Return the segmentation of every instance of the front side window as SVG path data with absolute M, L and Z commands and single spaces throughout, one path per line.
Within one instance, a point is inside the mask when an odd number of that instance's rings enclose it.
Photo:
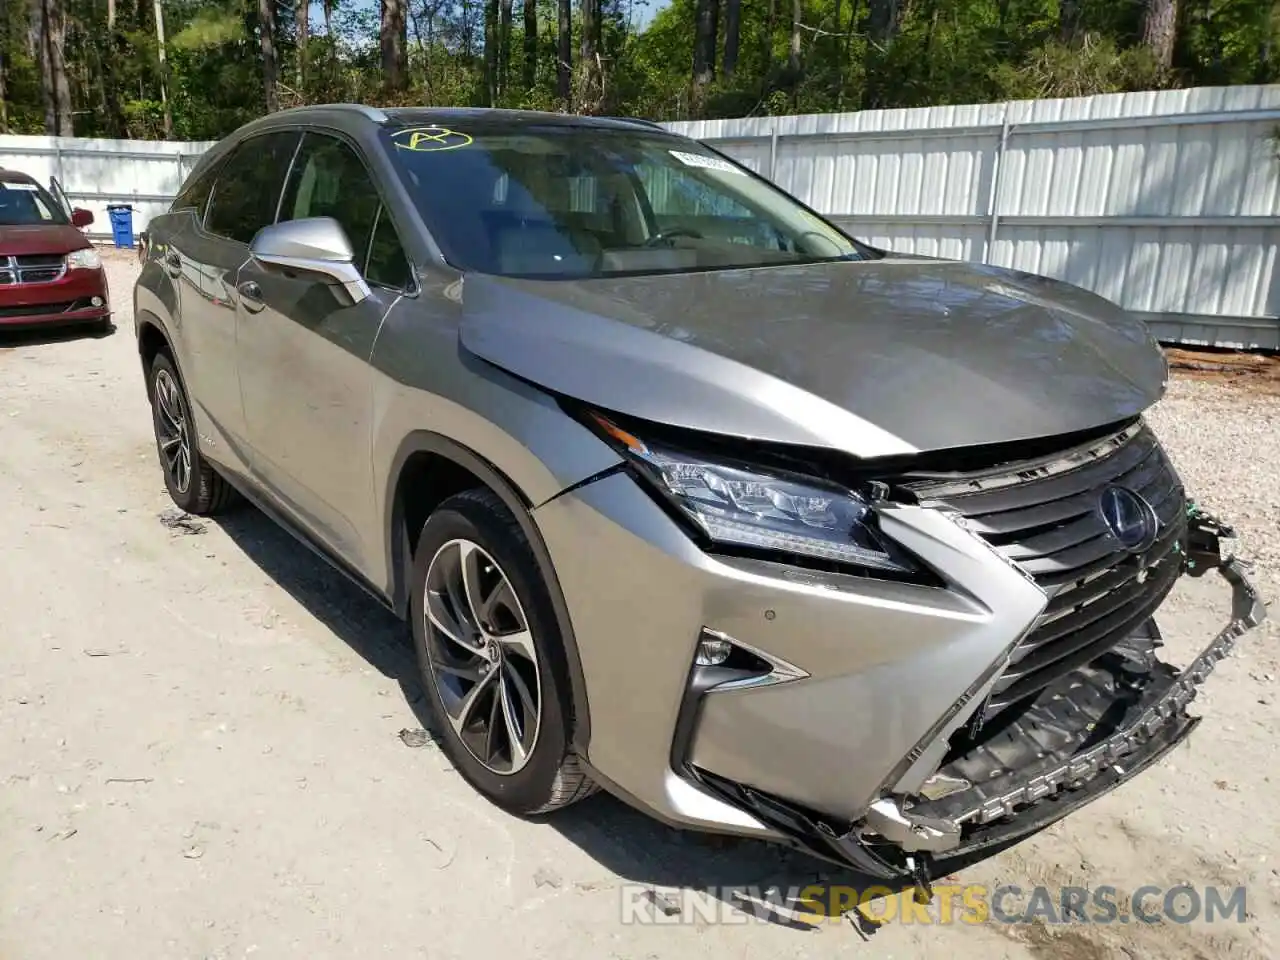
M 305 136 L 284 195 L 279 216 L 280 221 L 318 217 L 331 217 L 342 226 L 351 244 L 356 261 L 368 281 L 402 289 L 409 280 L 408 264 L 393 223 L 383 207 L 378 192 L 362 160 L 349 145 L 335 137 L 308 132 Z
M 0 226 L 49 225 L 64 225 L 70 223 L 60 204 L 56 202 L 50 194 L 34 182 L 16 180 L 10 181 L 0 180 Z
M 473 128 L 386 127 L 382 134 L 384 146 L 426 223 L 454 267 L 490 273 L 553 279 L 610 275 L 670 273 L 863 258 L 867 254 L 856 242 L 779 190 L 692 141 L 656 132 L 556 124 L 502 127 L 482 121 Z
M 248 245 L 260 229 L 273 223 L 285 178 L 298 142 L 299 133 L 295 131 L 282 131 L 252 137 L 234 148 L 218 172 L 209 200 L 205 223 L 205 231 Z

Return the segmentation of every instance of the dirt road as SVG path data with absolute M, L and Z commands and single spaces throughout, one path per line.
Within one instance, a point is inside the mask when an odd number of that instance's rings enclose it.
M 4 547 L 0 594 L 0 958 L 140 958 L 545 956 L 558 958 L 836 957 L 1054 958 L 1276 956 L 1280 938 L 1280 834 L 1275 825 L 1278 720 L 1276 625 L 1251 634 L 1240 654 L 1220 666 L 1197 708 L 1209 716 L 1193 739 L 1149 773 L 1062 824 L 962 874 L 963 882 L 1037 884 L 1248 886 L 1246 922 L 1055 926 L 889 923 L 870 934 L 840 922 L 808 932 L 773 923 L 624 924 L 627 883 L 704 888 L 711 884 L 800 886 L 841 876 L 822 864 L 755 844 L 718 845 L 676 834 L 601 795 L 543 824 L 512 820 L 476 796 L 431 745 L 411 750 L 396 734 L 422 725 L 412 661 L 399 624 L 251 509 L 188 529 L 160 521 L 169 506 L 157 467 L 128 308 L 133 265 L 111 264 L 119 331 L 110 338 L 0 341 L 0 525 Z M 1247 397 L 1200 382 L 1179 384 L 1155 416 L 1188 482 L 1208 504 L 1238 517 L 1267 595 L 1278 596 L 1277 521 L 1280 515 L 1279 397 Z M 1181 588 L 1164 615 L 1174 649 L 1185 655 L 1225 617 L 1225 590 L 1198 583 Z

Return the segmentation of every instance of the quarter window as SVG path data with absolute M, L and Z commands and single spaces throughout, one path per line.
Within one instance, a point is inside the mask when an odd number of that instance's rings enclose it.
M 275 222 L 276 211 L 287 170 L 297 145 L 299 134 L 295 131 L 285 131 L 252 137 L 234 148 L 219 172 L 210 197 L 205 226 L 207 231 L 248 245 L 260 229 Z
M 307 132 L 286 189 L 280 212 L 280 221 L 317 217 L 330 217 L 341 225 L 351 244 L 355 258 L 368 281 L 396 288 L 403 288 L 409 280 L 408 263 L 393 223 L 362 160 L 349 145 L 334 137 Z
M 187 182 L 170 207 L 170 212 L 191 211 L 197 221 L 203 222 L 212 185 L 219 170 L 219 164 L 214 164 L 197 176 L 189 177 Z

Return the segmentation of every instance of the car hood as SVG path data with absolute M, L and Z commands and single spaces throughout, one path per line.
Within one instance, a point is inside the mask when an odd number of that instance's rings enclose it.
M 541 281 L 470 275 L 463 282 L 462 346 L 518 376 L 583 402 L 658 423 L 771 442 L 836 448 L 864 458 L 1039 438 L 1097 427 L 1140 413 L 1163 395 L 1168 366 L 1143 322 L 1098 296 L 1063 283 L 1007 270 L 950 261 L 887 258 L 878 260 L 639 277 Z
M 0 256 L 43 254 L 63 254 L 90 246 L 89 240 L 78 229 L 70 225 L 45 224 L 41 225 L 0 226 Z

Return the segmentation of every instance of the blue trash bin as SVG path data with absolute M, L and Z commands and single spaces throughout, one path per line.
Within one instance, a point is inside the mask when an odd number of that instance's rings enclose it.
M 133 248 L 135 244 L 133 225 L 132 205 L 127 204 L 111 204 L 107 208 L 112 229 L 114 243 L 117 248 Z

